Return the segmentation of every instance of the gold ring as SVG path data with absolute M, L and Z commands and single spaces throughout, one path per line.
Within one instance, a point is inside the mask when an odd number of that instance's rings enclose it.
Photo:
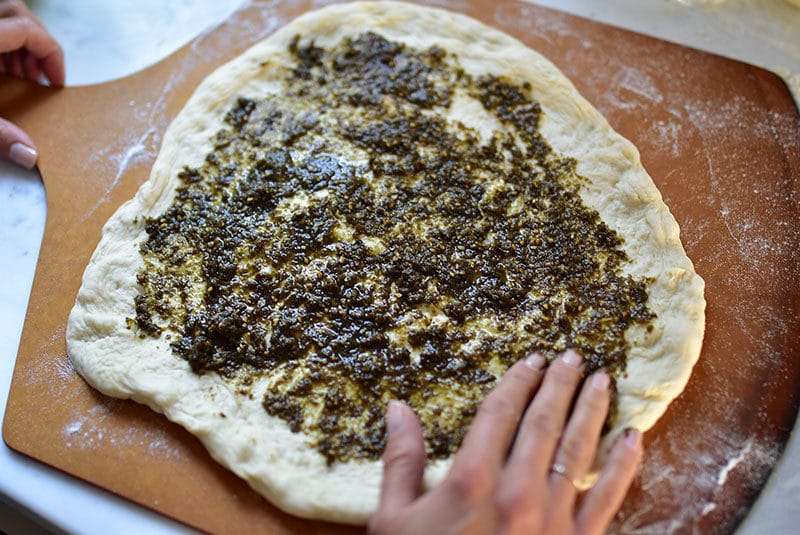
M 564 465 L 557 463 L 553 463 L 549 471 L 562 477 L 572 485 L 576 490 L 578 487 L 574 480 L 569 474 L 566 467 Z

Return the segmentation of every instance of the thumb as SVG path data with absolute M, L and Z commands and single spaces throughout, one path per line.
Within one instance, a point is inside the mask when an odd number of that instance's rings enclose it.
M 416 499 L 421 493 L 425 459 L 425 448 L 419 421 L 414 413 L 405 403 L 398 401 L 390 401 L 387 409 L 386 420 L 388 439 L 383 456 L 384 472 L 379 509 L 394 511 L 407 505 Z
M 31 139 L 24 131 L 14 124 L 4 119 L 0 118 L 0 158 L 4 159 L 26 169 L 32 169 L 36 163 L 38 156 Z

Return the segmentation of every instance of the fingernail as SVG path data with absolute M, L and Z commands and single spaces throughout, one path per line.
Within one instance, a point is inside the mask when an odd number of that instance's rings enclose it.
M 37 152 L 32 148 L 20 142 L 14 142 L 9 149 L 9 156 L 12 161 L 18 165 L 27 169 L 32 169 L 36 163 L 37 159 Z
M 562 358 L 563 362 L 569 366 L 577 368 L 582 364 L 583 360 L 581 356 L 573 350 L 567 350 L 564 354 Z
M 610 379 L 607 373 L 603 372 L 598 372 L 593 375 L 591 381 L 591 385 L 595 388 L 599 390 L 607 390 L 610 382 Z
M 534 353 L 527 356 L 525 360 L 525 364 L 532 369 L 539 370 L 543 369 L 546 363 L 546 359 L 541 355 L 537 353 Z
M 403 411 L 401 402 L 392 399 L 388 404 L 386 415 L 386 422 L 387 430 L 390 435 L 399 431 L 402 427 L 403 415 Z
M 625 443 L 631 450 L 636 450 L 640 448 L 642 439 L 642 435 L 640 431 L 632 428 L 625 429 L 624 438 Z

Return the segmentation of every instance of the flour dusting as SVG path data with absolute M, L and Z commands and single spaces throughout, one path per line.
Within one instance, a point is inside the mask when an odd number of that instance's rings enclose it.
M 83 412 L 76 409 L 73 413 L 68 423 L 64 425 L 61 431 L 61 435 L 67 448 L 86 450 L 102 449 L 110 445 L 123 448 L 140 445 L 145 445 L 149 454 L 171 459 L 177 459 L 181 457 L 181 453 L 172 443 L 167 431 L 166 422 L 154 428 L 137 426 L 126 429 L 112 423 L 118 423 L 119 413 L 125 403 L 129 402 L 109 398 Z
M 645 496 L 645 506 L 633 511 L 623 510 L 612 526 L 611 532 L 623 535 L 663 535 L 679 533 L 703 533 L 699 522 L 723 506 L 736 507 L 736 493 L 732 493 L 733 499 L 725 491 L 725 485 L 758 487 L 763 481 L 763 473 L 777 461 L 780 449 L 775 445 L 762 443 L 756 436 L 729 435 L 713 431 L 707 436 L 685 437 L 669 433 L 657 437 L 647 448 L 642 469 L 636 480 Z M 691 459 L 691 469 L 678 471 L 675 467 L 673 458 Z M 661 500 L 662 496 L 683 496 L 687 498 L 678 505 Z M 671 452 L 668 458 L 664 451 Z
M 71 390 L 76 382 L 81 382 L 80 378 L 74 369 L 70 360 L 63 352 L 58 350 L 57 346 L 63 343 L 67 327 L 63 326 L 57 329 L 39 349 L 39 353 L 43 355 L 60 355 L 52 359 L 40 359 L 32 361 L 30 366 L 24 369 L 20 368 L 20 373 L 24 373 L 21 379 L 26 385 L 34 386 L 39 390 L 46 391 L 49 397 L 53 399 L 63 399 Z
M 664 98 L 651 76 L 644 72 L 630 66 L 619 64 L 616 68 L 616 73 L 611 80 L 611 88 L 606 97 L 615 108 L 629 111 L 663 102 Z
M 729 459 L 727 464 L 721 470 L 717 479 L 717 486 L 723 486 L 727 480 L 728 474 L 746 459 L 747 454 L 749 454 L 753 446 L 753 439 L 751 436 L 745 444 L 741 451 L 737 454 Z

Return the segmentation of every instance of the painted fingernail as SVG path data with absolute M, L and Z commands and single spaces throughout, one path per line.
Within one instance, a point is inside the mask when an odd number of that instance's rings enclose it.
M 567 350 L 564 354 L 562 358 L 563 362 L 569 366 L 577 368 L 582 364 L 583 360 L 581 356 L 573 350 Z
M 36 163 L 37 159 L 37 152 L 32 148 L 20 142 L 14 142 L 9 149 L 9 157 L 13 162 L 22 167 L 28 169 L 32 169 Z
M 624 440 L 629 449 L 636 450 L 640 448 L 642 440 L 642 435 L 640 431 L 632 428 L 627 428 L 625 432 Z
M 591 385 L 595 388 L 599 390 L 608 390 L 610 379 L 607 373 L 603 372 L 598 372 L 593 375 L 591 381 Z
M 525 360 L 525 364 L 532 369 L 539 370 L 543 369 L 546 363 L 546 359 L 541 355 L 537 353 L 534 353 L 527 356 Z
M 401 402 L 392 399 L 388 404 L 386 415 L 386 422 L 387 430 L 390 435 L 399 431 L 402 427 L 403 416 Z

